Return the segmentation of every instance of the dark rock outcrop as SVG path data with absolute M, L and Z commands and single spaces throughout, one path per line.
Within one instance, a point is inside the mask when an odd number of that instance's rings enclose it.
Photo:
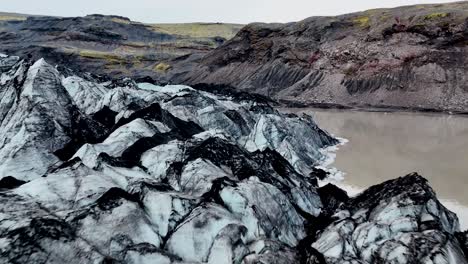
M 466 112 L 468 108 L 468 93 L 466 78 L 467 51 L 466 42 L 468 34 L 468 3 L 463 2 L 429 5 L 406 6 L 390 9 L 377 9 L 334 17 L 312 17 L 295 23 L 279 24 L 266 24 L 258 23 L 247 25 L 233 38 L 217 49 L 195 61 L 183 63 L 194 63 L 192 68 L 180 68 L 176 66 L 169 72 L 171 80 L 190 84 L 207 83 L 232 86 L 240 90 L 262 94 L 291 105 L 369 108 L 377 107 L 409 110 Z
M 0 190 L 5 189 L 13 189 L 18 187 L 26 183 L 25 181 L 19 180 L 11 176 L 9 176 L 1 178 L 0 183 Z

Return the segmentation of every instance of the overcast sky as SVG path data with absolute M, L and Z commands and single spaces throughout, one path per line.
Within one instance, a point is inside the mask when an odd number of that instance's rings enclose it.
M 128 17 L 135 21 L 167 23 L 180 22 L 229 22 L 238 23 L 261 22 L 282 22 L 297 21 L 310 16 L 325 15 L 335 15 L 374 8 L 426 3 L 454 2 L 449 0 L 339 0 L 0 0 L 0 11 L 45 15 L 68 16 L 81 16 L 94 13 L 120 15 Z

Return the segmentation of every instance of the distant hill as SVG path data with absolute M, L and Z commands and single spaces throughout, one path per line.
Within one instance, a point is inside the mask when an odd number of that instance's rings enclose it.
M 6 14 L 0 22 L 0 52 L 37 59 L 43 57 L 53 64 L 66 65 L 76 71 L 92 72 L 111 78 L 117 78 L 126 76 L 164 83 L 180 83 L 192 85 L 205 83 L 233 87 L 237 89 L 265 95 L 289 105 L 300 106 L 375 108 L 433 111 L 468 112 L 468 1 L 454 3 L 406 6 L 396 8 L 371 10 L 338 16 L 322 17 L 311 17 L 298 22 L 269 24 L 257 23 L 246 25 L 207 23 L 177 24 L 146 24 L 135 22 L 123 17 L 96 15 L 72 18 L 44 17 L 29 17 L 24 21 L 24 15 Z
M 37 16 L 35 15 L 31 15 L 15 13 L 1 12 L 0 13 L 0 21 L 20 21 L 28 19 L 26 18 L 28 17 Z
M 226 39 L 230 39 L 245 25 L 239 24 L 215 23 L 180 23 L 178 24 L 150 24 L 155 30 L 171 34 L 186 36 L 193 38 L 206 38 L 221 37 Z
M 121 76 L 144 77 L 148 76 L 155 80 L 160 80 L 167 71 L 172 68 L 172 60 L 191 55 L 201 56 L 216 48 L 232 37 L 241 29 L 243 25 L 233 24 L 210 23 L 166 24 L 146 24 L 132 21 L 128 18 L 117 16 L 91 15 L 83 17 L 58 17 L 36 16 L 8 13 L 0 13 L 0 52 L 36 59 L 43 57 L 53 64 L 64 64 L 76 71 L 89 71 L 115 78 Z

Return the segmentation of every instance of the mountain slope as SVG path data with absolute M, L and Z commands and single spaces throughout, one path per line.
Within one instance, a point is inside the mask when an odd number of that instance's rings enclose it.
M 466 80 L 466 40 L 468 28 L 468 3 L 464 1 L 446 4 L 408 6 L 390 9 L 377 9 L 334 17 L 312 17 L 299 22 L 283 24 L 251 24 L 240 29 L 240 25 L 228 24 L 145 24 L 134 22 L 122 17 L 95 15 L 74 18 L 28 17 L 8 13 L 0 23 L 0 52 L 38 59 L 44 57 L 52 64 L 64 65 L 76 72 L 90 71 L 107 79 L 111 79 L 126 76 L 155 83 L 204 84 L 228 85 L 246 91 L 262 94 L 291 105 L 304 106 L 373 108 L 378 107 L 397 109 L 466 112 L 468 108 Z
M 281 24 L 250 24 L 243 28 L 236 36 L 220 47 L 199 59 L 189 60 L 183 63 L 193 62 L 193 67 L 178 71 L 175 66 L 171 78 L 176 81 L 190 84 L 201 83 L 228 84 L 239 89 L 270 96 L 276 99 L 307 105 L 341 105 L 351 107 L 382 107 L 455 111 L 468 111 L 468 89 L 466 80 L 468 20 L 468 3 L 465 1 L 447 4 L 409 6 L 390 9 L 379 9 L 333 17 L 312 17 L 295 23 Z
M 145 24 L 132 21 L 125 17 L 115 16 L 91 15 L 83 17 L 59 17 L 33 16 L 5 13 L 0 15 L 0 52 L 23 57 L 29 56 L 34 60 L 45 58 L 54 65 L 64 65 L 76 71 L 91 72 L 113 78 L 122 76 L 147 77 L 156 80 L 173 66 L 168 60 L 191 54 L 204 54 L 216 48 L 239 30 L 242 25 L 230 24 L 203 23 L 181 24 Z
M 213 38 L 218 37 L 223 38 L 227 40 L 235 36 L 237 33 L 244 25 L 239 24 L 217 23 L 161 23 L 159 24 L 150 24 L 157 29 L 156 30 L 164 32 L 170 34 L 182 36 L 188 36 L 194 38 Z

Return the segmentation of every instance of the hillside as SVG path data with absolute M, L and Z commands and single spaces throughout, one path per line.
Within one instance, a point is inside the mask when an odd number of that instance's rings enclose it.
M 230 39 L 236 35 L 237 33 L 244 25 L 240 24 L 216 23 L 186 23 L 166 24 L 150 24 L 155 30 L 169 34 L 191 37 L 192 38 L 209 38 L 220 37 L 226 39 Z
M 418 110 L 468 111 L 467 61 L 468 1 L 446 4 L 409 6 L 390 9 L 377 9 L 334 17 L 312 17 L 295 23 L 281 24 L 251 24 L 246 26 L 231 40 L 202 58 L 184 61 L 184 70 L 177 71 L 176 66 L 168 78 L 178 82 L 190 84 L 201 83 L 210 83 L 228 85 L 247 91 L 263 94 L 295 105 L 338 106 L 368 108 L 379 107 Z M 194 63 L 188 71 L 187 62 Z
M 16 13 L 0 12 L 0 21 L 19 21 L 26 20 L 29 15 L 19 14 Z
M 184 24 L 145 24 L 132 21 L 125 17 L 96 15 L 89 15 L 85 17 L 56 17 L 34 16 L 6 13 L 0 13 L 0 52 L 25 57 L 29 57 L 33 60 L 44 58 L 54 64 L 64 65 L 76 71 L 89 72 L 113 78 L 128 76 L 139 78 L 149 77 L 154 80 L 159 80 L 161 76 L 173 66 L 167 62 L 173 59 L 193 54 L 203 55 L 219 46 L 232 36 L 240 29 L 241 25 L 229 24 L 204 24 L 200 23 Z
M 170 83 L 195 85 L 205 83 L 231 87 L 268 96 L 287 105 L 306 106 L 360 108 L 368 109 L 379 108 L 430 111 L 468 112 L 467 57 L 468 1 L 445 4 L 407 6 L 389 9 L 378 9 L 332 17 L 311 17 L 298 22 L 282 24 L 253 23 L 244 27 L 234 24 L 200 23 L 184 24 L 146 24 L 135 22 L 123 17 L 95 15 L 74 18 L 32 17 L 22 20 L 25 15 L 7 14 L 3 15 L 12 19 L 0 21 L 0 53 L 29 57 L 35 60 L 43 57 L 53 64 L 65 65 L 76 72 L 93 72 L 106 80 L 127 76 L 157 83 Z

